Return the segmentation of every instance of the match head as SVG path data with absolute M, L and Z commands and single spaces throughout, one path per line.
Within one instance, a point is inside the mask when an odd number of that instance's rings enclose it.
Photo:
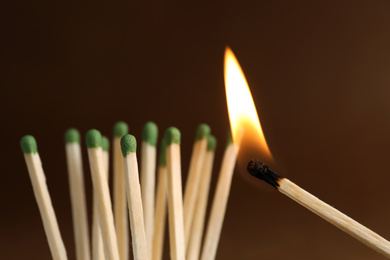
M 207 151 L 215 151 L 217 143 L 217 141 L 215 137 L 211 135 L 210 135 L 207 137 L 208 139 Z
M 74 128 L 70 128 L 72 129 L 68 129 L 65 134 L 65 142 L 68 143 L 80 143 L 80 134 L 78 130 Z
M 181 133 L 180 132 L 177 128 L 173 127 L 171 127 L 167 129 L 164 134 L 164 138 L 166 142 L 167 147 L 168 146 L 174 143 L 179 144 L 180 144 L 181 137 Z
M 121 138 L 121 143 L 120 141 L 123 157 L 125 157 L 131 153 L 131 152 L 135 153 L 136 151 L 136 145 L 137 147 L 136 139 L 133 135 L 127 134 Z
M 121 137 L 128 133 L 128 126 L 125 122 L 121 121 L 117 122 L 114 126 L 114 131 L 113 129 L 114 137 Z
M 143 127 L 142 132 L 142 136 L 143 140 L 153 146 L 156 146 L 157 144 L 158 133 L 158 129 L 157 125 L 153 122 L 147 122 Z
M 102 146 L 102 138 L 101 134 L 98 130 L 94 129 L 92 129 L 88 131 L 86 135 L 86 143 L 88 148 L 97 148 Z
M 33 154 L 37 153 L 37 145 L 36 141 L 34 137 L 30 135 L 26 135 L 21 138 L 20 143 L 21 148 L 24 153 L 33 153 Z
M 251 175 L 257 178 L 266 182 L 276 188 L 279 187 L 279 180 L 284 178 L 271 170 L 264 164 L 260 161 L 256 159 L 253 159 L 248 163 L 247 170 Z
M 211 131 L 210 127 L 206 124 L 202 123 L 204 124 L 200 124 L 197 128 L 196 131 L 195 140 L 199 140 L 205 138 L 210 135 Z
M 102 147 L 103 151 L 109 151 L 110 143 L 109 139 L 105 136 L 102 136 Z
M 160 141 L 160 145 L 159 160 L 159 166 L 165 166 L 167 165 L 166 158 L 166 142 L 164 138 Z

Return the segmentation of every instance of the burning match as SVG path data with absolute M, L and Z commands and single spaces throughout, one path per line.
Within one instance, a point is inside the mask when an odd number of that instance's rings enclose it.
M 243 151 L 247 153 L 256 154 L 267 161 L 273 161 L 272 156 L 265 139 L 247 81 L 241 68 L 236 58 L 231 50 L 227 48 L 225 54 L 225 83 L 228 108 L 234 143 Z M 252 159 L 247 166 L 247 171 L 253 176 L 271 185 L 281 192 L 319 216 L 360 241 L 390 259 L 390 242 L 361 224 L 307 192 L 289 180 L 276 173 L 271 170 L 263 163 L 256 159 Z

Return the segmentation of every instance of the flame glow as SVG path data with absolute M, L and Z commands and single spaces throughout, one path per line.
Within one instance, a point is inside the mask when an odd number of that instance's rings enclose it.
M 230 121 L 234 143 L 242 148 L 240 151 L 248 150 L 248 145 L 255 148 L 257 156 L 261 155 L 267 157 L 264 159 L 272 160 L 272 156 L 264 136 L 252 96 L 244 74 L 234 54 L 228 46 L 225 52 L 224 71 L 225 85 L 227 102 Z

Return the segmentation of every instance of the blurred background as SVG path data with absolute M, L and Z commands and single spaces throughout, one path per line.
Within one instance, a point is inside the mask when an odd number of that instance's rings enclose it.
M 74 260 L 74 245 L 63 133 L 70 127 L 77 127 L 83 135 L 91 128 L 96 128 L 111 138 L 114 123 L 122 119 L 129 124 L 130 132 L 140 139 L 142 125 L 150 119 L 158 124 L 161 137 L 166 127 L 175 126 L 182 131 L 182 159 L 183 183 L 186 178 L 196 125 L 208 122 L 218 141 L 211 191 L 213 195 L 229 125 L 223 79 L 223 57 L 226 44 L 232 48 L 247 77 L 267 141 L 274 156 L 273 169 L 386 238 L 390 238 L 390 172 L 388 163 L 390 158 L 390 2 L 386 0 L 372 1 L 142 1 L 87 2 L 67 1 L 2 1 L 0 18 L 2 63 L 0 115 L 2 143 L 0 194 L 0 259 L 52 259 L 19 143 L 22 135 L 31 134 L 36 137 L 52 200 L 69 257 Z M 228 207 L 216 259 L 385 259 L 380 255 L 267 185 L 248 176 L 243 165 L 238 165 L 234 174 Z M 91 205 L 91 182 L 85 147 L 83 142 L 84 165 L 89 209 Z M 165 259 L 170 259 L 166 242 Z

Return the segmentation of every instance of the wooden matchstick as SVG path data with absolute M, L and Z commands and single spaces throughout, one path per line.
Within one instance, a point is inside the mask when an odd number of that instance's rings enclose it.
M 109 177 L 109 154 L 110 142 L 108 138 L 106 136 L 102 136 L 102 141 L 103 159 L 104 163 L 107 177 L 107 180 Z
M 121 149 L 124 157 L 125 181 L 125 187 L 127 196 L 132 240 L 134 260 L 148 260 L 148 254 L 145 231 L 144 220 L 140 186 L 137 160 L 136 153 L 136 140 L 134 136 L 127 134 L 121 138 Z
M 144 126 L 142 130 L 142 138 L 143 140 L 141 150 L 141 173 L 140 177 L 141 185 L 142 199 L 144 214 L 144 219 L 146 238 L 147 244 L 150 249 L 152 249 L 153 236 L 154 228 L 155 206 L 155 186 L 156 164 L 156 148 L 158 133 L 158 129 L 156 124 L 152 122 L 147 122 Z M 151 257 L 152 253 L 148 256 Z
M 230 190 L 232 177 L 236 161 L 238 150 L 238 146 L 234 145 L 230 132 L 228 135 L 227 147 L 226 147 L 220 171 L 216 189 L 213 201 L 205 237 L 201 256 L 200 260 L 214 260 L 216 255 L 219 240 L 221 232 Z
M 93 212 L 92 247 L 92 254 L 93 260 L 102 260 L 106 259 L 106 253 L 104 249 L 103 242 L 102 233 L 100 225 L 100 219 L 98 204 L 97 194 L 98 193 L 94 192 L 93 199 Z M 107 181 L 108 181 L 109 171 L 109 141 L 107 137 L 103 136 L 102 138 L 103 160 L 105 167 Z
M 114 223 L 109 189 L 103 157 L 102 144 L 102 138 L 100 133 L 98 130 L 92 129 L 86 133 L 86 142 L 88 149 L 89 164 L 90 164 L 94 192 L 96 192 L 100 217 L 99 217 L 105 251 L 107 254 L 108 260 L 119 260 L 119 256 L 117 240 Z
M 128 125 L 123 122 L 117 122 L 114 127 L 113 148 L 113 191 L 115 224 L 117 237 L 118 241 L 118 248 L 120 256 L 120 260 L 129 260 L 129 228 L 128 223 L 126 195 L 125 189 L 124 178 L 124 165 L 123 158 L 121 150 L 120 141 L 123 136 L 128 133 Z
M 86 203 L 83 168 L 82 157 L 80 143 L 80 135 L 78 129 L 69 129 L 65 134 L 65 144 L 68 172 L 70 193 L 72 210 L 73 225 L 75 241 L 76 257 L 79 260 L 86 260 L 90 259 L 90 243 L 88 229 L 87 210 Z
M 360 241 L 390 259 L 390 242 L 369 229 L 344 214 L 301 188 L 286 178 L 283 177 L 274 172 L 261 162 L 255 159 L 250 161 L 247 168 L 248 172 L 253 176 L 266 182 L 274 187 L 279 191 L 292 199 L 327 221 Z
M 180 131 L 174 127 L 170 127 L 165 132 L 164 137 L 167 146 L 166 150 L 166 154 L 168 174 L 168 212 L 169 226 L 170 248 L 170 255 L 172 260 L 185 260 L 185 248 L 183 220 L 183 204 L 182 195 L 181 172 L 180 142 Z
M 20 143 L 28 170 L 32 184 L 35 197 L 38 205 L 51 252 L 52 256 L 54 260 L 66 260 L 67 256 L 65 247 L 61 237 L 59 228 L 48 190 L 46 183 L 46 178 L 43 170 L 42 165 L 37 149 L 37 145 L 34 136 L 26 135 L 21 139 Z
M 164 139 L 160 143 L 160 147 L 158 173 L 158 179 L 156 195 L 156 203 L 154 225 L 153 243 L 152 252 L 152 260 L 161 260 L 162 256 L 164 241 L 165 225 L 167 205 L 167 174 L 166 151 L 166 143 Z
M 195 141 L 193 147 L 189 170 L 184 194 L 184 202 L 183 206 L 184 218 L 184 224 L 185 244 L 187 249 L 191 234 L 191 230 L 196 202 L 198 195 L 200 177 L 207 146 L 207 138 L 210 134 L 210 128 L 207 124 L 202 124 L 197 127 L 195 138 Z
M 190 239 L 187 250 L 187 260 L 195 260 L 199 259 L 202 238 L 204 227 L 205 218 L 210 185 L 211 178 L 214 158 L 216 146 L 217 142 L 215 137 L 210 135 L 208 138 L 207 152 L 204 159 L 199 186 L 198 197 L 197 199 Z

